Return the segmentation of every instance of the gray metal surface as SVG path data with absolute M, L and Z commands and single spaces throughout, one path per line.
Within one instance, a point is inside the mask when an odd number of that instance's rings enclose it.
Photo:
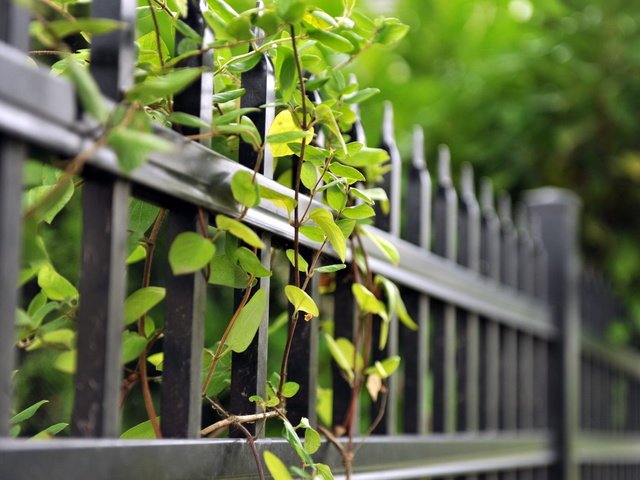
M 379 235 L 396 245 L 400 253 L 400 265 L 391 265 L 375 247 L 370 245 L 372 269 L 397 282 L 470 311 L 542 336 L 553 335 L 554 328 L 550 326 L 545 306 L 519 293 L 505 291 L 495 283 L 405 241 L 376 230 Z M 159 194 L 179 199 L 216 212 L 238 214 L 238 209 L 233 201 L 229 187 L 232 173 L 244 167 L 173 132 L 159 128 L 158 133 L 176 145 L 176 151 L 165 154 L 152 154 L 148 162 L 127 175 L 138 189 L 157 198 Z M 14 103 L 16 98 L 0 99 L 0 130 L 64 155 L 72 156 L 92 145 L 94 140 L 87 132 L 89 125 L 80 123 L 71 128 L 46 119 L 42 110 L 28 111 Z M 250 210 L 245 221 L 258 228 L 270 231 L 275 235 L 292 239 L 293 231 L 285 211 L 265 202 L 260 206 Z M 111 150 L 105 148 L 98 151 L 87 164 L 125 176 L 118 167 L 115 155 Z M 291 190 L 261 176 L 260 184 L 292 196 Z M 303 238 L 301 242 L 310 247 L 318 246 Z M 301 198 L 301 204 L 305 206 L 309 199 Z
M 73 478 L 90 478 L 94 480 L 138 480 L 142 479 L 167 480 L 186 479 L 195 480 L 256 478 L 256 469 L 251 449 L 245 440 L 159 440 L 155 441 L 121 440 L 59 440 L 48 442 L 34 442 L 0 439 L 0 477 L 15 480 L 67 480 Z M 375 436 L 368 438 L 359 450 L 356 457 L 356 478 L 407 479 L 428 476 L 452 475 L 549 464 L 553 459 L 547 437 L 542 434 L 519 435 L 449 436 L 444 435 L 379 437 Z M 268 450 L 277 455 L 288 465 L 300 464 L 291 447 L 285 441 L 265 439 L 255 442 L 262 458 L 262 451 Z M 329 464 L 337 475 L 342 472 L 341 460 L 335 448 L 326 443 L 314 457 L 315 461 Z

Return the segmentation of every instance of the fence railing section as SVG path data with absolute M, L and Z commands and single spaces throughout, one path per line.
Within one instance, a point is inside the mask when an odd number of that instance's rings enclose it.
M 372 231 L 398 248 L 401 262 L 394 266 L 370 244 L 370 268 L 400 285 L 409 312 L 420 328 L 414 333 L 393 318 L 386 355 L 401 352 L 403 369 L 389 387 L 387 409 L 373 436 L 365 441 L 356 461 L 357 478 L 417 478 L 574 480 L 581 474 L 588 479 L 636 478 L 640 467 L 637 402 L 640 392 L 638 364 L 586 340 L 581 344 L 576 235 L 579 208 L 572 196 L 557 190 L 533 191 L 514 213 L 507 195 L 496 202 L 490 181 L 483 178 L 478 198 L 471 166 L 462 168 L 459 190 L 453 184 L 449 149 L 440 146 L 435 170 L 425 158 L 423 132 L 416 128 L 405 201 L 401 201 L 402 164 L 394 138 L 391 106 L 386 107 L 381 146 L 390 153 L 393 167 L 384 182 L 392 205 L 388 216 L 381 215 Z M 87 161 L 83 174 L 83 243 L 78 320 L 78 360 L 71 439 L 34 443 L 6 438 L 11 400 L 13 317 L 18 300 L 15 289 L 20 251 L 20 179 L 27 148 L 38 147 L 65 158 L 79 154 L 94 143 L 90 122 L 74 116 L 79 110 L 71 83 L 25 64 L 24 14 L 11 3 L 1 3 L 0 82 L 0 397 L 0 475 L 4 478 L 187 478 L 252 477 L 256 469 L 244 439 L 199 440 L 201 403 L 200 380 L 206 282 L 202 273 L 176 277 L 167 273 L 161 407 L 163 441 L 119 441 L 120 340 L 125 286 L 123 275 L 126 247 L 127 203 L 132 196 L 168 209 L 167 240 L 201 227 L 197 210 L 234 215 L 240 211 L 230 195 L 230 179 L 237 170 L 254 167 L 256 159 L 250 150 L 241 148 L 239 163 L 223 157 L 202 144 L 186 140 L 181 133 L 155 126 L 155 131 L 176 147 L 171 155 L 152 154 L 145 164 L 128 174 L 120 170 L 113 151 L 100 147 Z M 119 33 L 94 39 L 92 71 L 104 94 L 115 101 L 132 82 L 132 23 L 135 2 L 92 1 L 93 14 L 124 21 Z M 246 397 L 263 391 L 266 379 L 268 314 L 248 351 L 233 356 L 229 412 L 236 414 L 256 412 L 257 406 Z M 288 405 L 289 416 L 315 419 L 318 328 L 316 322 L 303 322 L 292 354 L 290 375 L 302 388 Z M 266 203 L 249 210 L 243 221 L 258 229 L 266 246 L 262 260 L 269 262 L 270 248 L 285 249 L 294 239 L 287 212 Z M 347 268 L 336 275 L 333 309 L 335 336 L 354 337 L 353 276 Z M 273 104 L 273 72 L 266 56 L 241 79 L 247 91 L 242 106 Z M 180 109 L 209 121 L 212 79 L 207 75 L 174 100 Z M 350 406 L 350 388 L 333 368 L 333 423 L 342 424 Z M 292 190 L 272 180 L 272 161 L 267 157 L 257 178 L 260 184 L 291 196 Z M 256 444 L 294 462 L 294 456 L 285 441 L 261 438 Z M 324 445 L 317 457 L 340 471 L 341 460 L 332 446 Z M 268 108 L 254 115 L 253 122 L 265 134 L 274 113 Z M 204 32 L 193 1 L 187 23 L 198 32 Z M 625 391 L 623 406 L 612 407 L 613 391 Z M 579 412 L 580 346 L 582 350 L 582 421 Z M 374 403 L 370 412 L 360 407 L 357 415 L 375 418 L 380 408 Z M 301 196 L 301 204 L 323 209 L 317 201 Z M 600 448 L 604 431 L 616 447 Z M 315 251 L 320 245 L 302 238 L 303 248 Z M 194 65 L 209 65 L 210 57 L 193 57 Z M 259 285 L 269 289 L 268 278 Z

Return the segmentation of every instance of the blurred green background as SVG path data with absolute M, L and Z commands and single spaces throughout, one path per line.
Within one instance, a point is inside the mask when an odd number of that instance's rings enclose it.
M 369 0 L 363 3 L 369 11 L 394 15 L 412 27 L 408 36 L 391 50 L 373 46 L 353 67 L 362 85 L 381 88 L 381 96 L 394 102 L 396 118 L 396 132 L 405 165 L 410 158 L 412 124 L 425 127 L 428 168 L 433 169 L 437 146 L 441 143 L 449 144 L 455 169 L 465 162 L 472 163 L 478 176 L 490 176 L 498 190 L 510 190 L 517 201 L 522 190 L 548 185 L 570 188 L 583 200 L 582 238 L 585 263 L 601 268 L 612 280 L 616 291 L 630 307 L 629 319 L 621 319 L 609 333 L 612 341 L 637 343 L 640 329 L 640 223 L 636 218 L 640 204 L 640 137 L 637 124 L 640 101 L 640 3 L 615 0 L 537 0 Z M 370 143 L 376 144 L 382 107 L 377 101 L 363 105 L 362 115 Z

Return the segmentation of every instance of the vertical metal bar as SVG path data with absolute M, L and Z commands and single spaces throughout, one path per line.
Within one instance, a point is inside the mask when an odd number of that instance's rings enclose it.
M 521 331 L 518 340 L 519 365 L 518 380 L 518 428 L 525 430 L 530 429 L 534 426 L 533 399 L 535 394 L 534 365 L 534 337 Z M 517 215 L 518 235 L 518 266 L 518 290 L 534 299 L 534 256 L 533 244 L 530 234 L 528 212 L 525 206 L 521 204 L 518 209 Z
M 77 340 L 77 365 L 75 399 L 71 428 L 73 436 L 88 437 L 117 437 L 119 429 L 119 412 L 118 403 L 121 373 L 120 355 L 123 318 L 123 307 L 126 286 L 125 269 L 129 184 L 113 178 L 106 178 L 105 174 L 86 171 L 82 197 L 83 211 L 82 263 L 80 281 L 80 300 L 77 318 L 78 329 Z
M 500 428 L 506 430 L 514 430 L 517 426 L 518 353 L 517 348 L 517 332 L 513 328 L 504 326 L 501 330 L 500 348 L 501 356 L 500 364 L 501 380 L 500 390 L 501 394 L 500 411 Z M 511 198 L 505 193 L 500 200 L 499 206 L 501 229 L 501 283 L 516 290 L 518 283 L 518 267 L 517 262 L 518 258 L 517 239 L 511 216 Z M 504 475 L 507 479 L 511 478 L 510 473 Z
M 542 238 L 549 256 L 549 287 L 552 318 L 559 330 L 559 339 L 553 345 L 550 358 L 551 392 L 554 408 L 550 411 L 555 437 L 555 444 L 559 460 L 553 469 L 553 477 L 568 480 L 576 480 L 578 476 L 574 442 L 577 433 L 579 405 L 579 356 L 580 348 L 579 301 L 578 297 L 579 263 L 577 249 L 577 239 L 580 205 L 576 197 L 569 192 L 553 189 L 544 189 L 531 192 L 527 197 L 527 202 L 534 215 L 540 219 L 542 230 Z
M 400 223 L 401 173 L 402 163 L 395 139 L 393 113 L 393 108 L 391 102 L 385 102 L 382 128 L 381 147 L 389 153 L 391 170 L 384 176 L 383 186 L 389 198 L 390 204 L 389 214 L 385 215 L 380 209 L 376 211 L 375 225 L 379 228 L 389 232 L 395 237 L 400 237 Z M 372 402 L 371 413 L 371 418 L 375 419 L 384 408 L 382 419 L 373 431 L 377 434 L 390 434 L 396 432 L 398 375 L 392 375 L 387 381 L 388 393 L 386 399 L 386 406 L 382 404 L 382 398 Z M 372 360 L 379 361 L 398 353 L 398 320 L 396 314 L 390 316 L 387 344 L 383 350 L 378 348 L 382 325 L 380 321 L 373 321 Z
M 259 412 L 259 408 L 255 403 L 249 402 L 248 398 L 253 395 L 264 396 L 267 378 L 268 331 L 268 307 L 255 337 L 245 352 L 232 354 L 232 364 L 230 412 L 234 414 L 250 414 Z M 275 88 L 273 66 L 265 54 L 255 67 L 242 75 L 241 82 L 247 93 L 241 99 L 241 107 L 259 107 L 263 105 L 271 105 L 263 110 L 248 114 L 264 138 L 274 116 Z M 251 146 L 241 142 L 239 162 L 249 168 L 255 168 L 258 156 Z M 261 262 L 270 269 L 271 235 L 263 231 L 261 238 L 265 246 L 260 254 Z M 268 178 L 273 178 L 273 162 L 270 149 L 266 148 L 259 171 Z M 244 425 L 253 434 L 258 433 L 263 436 L 264 432 L 260 422 Z M 270 290 L 270 277 L 260 278 L 259 287 Z M 240 429 L 232 428 L 230 434 L 236 437 L 244 437 L 243 433 Z M 236 309 L 240 301 L 240 295 L 236 293 L 235 304 Z M 299 391 L 298 396 L 307 395 L 308 391 Z
M 458 348 L 458 430 L 475 431 L 479 428 L 479 320 L 476 314 L 458 309 L 458 339 L 460 344 Z M 458 263 L 474 271 L 479 271 L 480 259 L 480 211 L 475 192 L 473 171 L 471 165 L 466 164 L 462 170 L 461 193 L 459 220 Z
M 334 338 L 345 338 L 353 342 L 355 334 L 355 302 L 352 292 L 352 286 L 354 278 L 351 268 L 336 272 L 335 279 L 334 308 Z M 341 368 L 332 360 L 332 378 L 333 400 L 332 421 L 334 429 L 343 426 L 345 431 L 348 427 L 347 422 L 349 414 L 355 416 L 354 427 L 354 434 L 359 431 L 358 412 L 350 412 L 350 409 L 357 407 L 351 405 L 352 397 L 352 389 L 347 380 L 343 377 Z
M 26 152 L 25 145 L 0 134 L 0 273 L 0 341 L 0 437 L 8 435 L 11 401 L 11 378 L 14 365 L 14 345 L 15 339 L 14 326 L 15 312 L 18 298 L 17 283 L 21 251 L 21 237 L 22 167 Z
M 136 10 L 136 0 L 94 0 L 91 5 L 91 18 L 106 18 L 121 21 L 121 27 L 109 34 L 93 36 L 91 44 L 91 57 L 90 70 L 102 93 L 109 98 L 116 100 L 120 99 L 124 91 L 133 85 L 133 75 L 135 59 L 134 43 Z
M 167 268 L 163 351 L 164 356 L 162 380 L 161 425 L 163 437 L 170 438 L 198 438 L 201 424 L 201 384 L 202 359 L 204 340 L 204 315 L 206 296 L 206 281 L 202 271 L 190 274 L 176 276 Z M 172 209 L 169 215 L 167 231 L 169 245 L 183 232 L 198 231 L 198 216 L 197 209 L 191 206 L 179 205 Z
M 483 318 L 481 332 L 482 343 L 481 370 L 481 407 L 480 424 L 482 430 L 496 430 L 498 426 L 499 378 L 499 325 L 490 319 Z M 490 180 L 484 178 L 481 187 L 481 257 L 480 266 L 482 274 L 497 281 L 500 275 L 500 225 L 494 208 L 493 189 Z
M 202 271 L 191 274 L 176 276 L 167 267 L 164 338 L 163 347 L 164 359 L 161 406 L 161 427 L 163 436 L 169 438 L 198 438 L 201 425 L 201 388 L 200 381 L 204 340 L 204 312 L 206 300 L 206 281 Z M 174 109 L 206 119 L 210 119 L 212 87 L 205 86 L 201 78 L 201 82 L 192 83 L 174 99 Z M 169 245 L 183 232 L 195 232 L 204 233 L 200 229 L 197 209 L 191 206 L 178 204 L 170 210 L 167 233 Z M 198 1 L 190 0 L 187 5 L 187 16 L 184 21 L 200 35 L 206 34 Z M 194 56 L 186 60 L 185 66 L 200 67 L 206 60 L 201 56 Z M 193 134 L 200 133 L 199 129 L 185 127 L 178 130 L 185 134 Z M 178 31 L 176 35 L 176 43 L 180 41 L 181 37 Z M 202 214 L 206 224 L 208 215 Z
M 83 249 L 80 279 L 80 301 L 78 313 L 77 364 L 75 399 L 71 428 L 73 436 L 92 437 L 112 437 L 118 434 L 118 400 L 121 372 L 120 358 L 123 306 L 126 287 L 125 270 L 129 184 L 118 179 L 106 178 L 104 174 L 93 174 L 86 170 L 83 188 Z M 91 72 L 103 94 L 118 101 L 123 91 L 133 84 L 135 0 L 123 0 L 116 2 L 97 0 L 92 3 L 91 14 L 95 17 L 115 19 L 122 23 L 121 28 L 107 35 L 95 37 L 92 42 Z
M 23 161 L 26 156 L 25 144 L 0 134 L 0 273 L 0 346 L 0 438 L 8 435 L 11 403 L 11 378 L 14 365 L 14 319 L 18 298 L 17 283 L 21 252 L 21 233 L 22 175 Z M 0 4 L 0 40 L 24 51 L 29 49 L 29 13 L 14 3 L 5 1 Z
M 428 365 L 429 301 L 427 297 L 411 289 L 403 287 L 401 292 L 409 314 L 418 325 L 418 332 L 405 327 L 401 327 L 404 364 L 404 388 L 403 397 L 404 405 L 402 413 L 404 432 L 424 434 L 427 430 L 427 402 L 425 391 Z M 415 126 L 413 134 L 413 157 L 409 175 L 406 211 L 406 227 L 405 238 L 410 242 L 428 250 L 430 246 L 431 208 L 431 179 L 427 170 L 424 152 L 424 134 L 421 127 Z
M 317 321 L 304 321 L 303 314 L 299 313 L 299 318 L 296 329 L 296 337 L 291 349 L 289 368 L 289 379 L 299 384 L 300 388 L 297 395 L 287 401 L 287 416 L 294 425 L 298 423 L 302 417 L 308 418 L 310 422 L 315 423 L 316 411 L 317 367 L 317 349 L 318 340 Z M 307 289 L 312 297 L 317 297 L 318 282 L 314 279 Z M 300 253 L 304 258 L 309 259 L 316 253 L 306 248 L 301 248 Z M 293 282 L 293 278 L 289 281 Z
M 440 301 L 432 300 L 432 306 L 434 326 L 433 343 L 433 396 L 434 400 L 433 417 L 434 432 L 453 432 L 456 427 L 456 407 L 455 402 L 456 386 L 455 382 L 456 374 L 456 315 L 455 306 Z M 434 207 L 434 252 L 442 257 L 455 261 L 456 257 L 457 211 L 457 195 L 452 185 L 450 171 L 450 154 L 447 146 L 440 146 L 438 162 L 438 184 L 435 196 Z
M 548 419 L 548 343 L 542 339 L 536 339 L 534 343 L 534 387 L 537 394 L 533 399 L 534 407 L 534 427 L 538 429 L 547 428 L 549 424 Z M 539 302 L 548 303 L 548 260 L 542 239 L 541 224 L 539 219 L 532 215 L 531 211 L 527 208 L 529 212 L 529 219 L 530 231 L 533 248 L 533 288 L 534 296 Z M 543 469 L 545 476 L 547 469 Z

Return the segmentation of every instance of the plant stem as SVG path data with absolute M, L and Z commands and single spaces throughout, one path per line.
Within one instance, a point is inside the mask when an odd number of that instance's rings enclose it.
M 238 307 L 234 313 L 229 323 L 222 336 L 212 360 L 212 362 L 208 372 L 202 390 L 202 395 L 205 396 L 208 387 L 219 360 L 222 356 L 225 343 L 240 313 L 248 301 L 252 290 L 251 285 L 245 289 L 245 292 Z M 251 275 L 248 282 L 250 285 L 255 277 Z

